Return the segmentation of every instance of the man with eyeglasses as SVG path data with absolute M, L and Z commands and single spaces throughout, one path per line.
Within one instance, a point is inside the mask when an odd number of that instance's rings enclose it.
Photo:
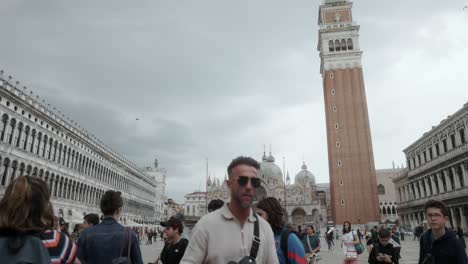
M 454 233 L 450 231 L 445 227 L 448 222 L 448 210 L 446 206 L 443 202 L 435 200 L 429 200 L 425 205 L 426 218 L 430 229 L 425 232 L 421 237 L 420 242 L 420 249 L 419 264 L 468 264 L 468 259 L 464 249 Z
M 226 183 L 230 191 L 231 198 L 230 202 L 225 204 L 219 209 L 201 218 L 193 229 L 190 242 L 181 263 L 184 264 L 213 264 L 242 263 L 251 255 L 251 251 L 254 237 L 254 227 L 257 222 L 259 233 L 259 245 L 255 260 L 255 262 L 246 261 L 250 263 L 273 264 L 278 263 L 273 233 L 269 224 L 262 218 L 256 216 L 251 208 L 256 192 L 256 188 L 260 187 L 261 182 L 258 177 L 259 163 L 252 158 L 242 156 L 233 160 L 228 167 L 228 179 Z

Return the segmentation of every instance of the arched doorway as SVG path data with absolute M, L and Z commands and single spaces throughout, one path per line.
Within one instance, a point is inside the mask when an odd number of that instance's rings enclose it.
M 292 212 L 292 221 L 293 225 L 298 226 L 298 227 L 301 226 L 301 228 L 304 224 L 306 219 L 306 212 L 301 208 L 295 208 Z

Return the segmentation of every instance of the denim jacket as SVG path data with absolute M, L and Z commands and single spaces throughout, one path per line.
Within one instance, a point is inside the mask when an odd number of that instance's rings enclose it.
M 130 260 L 134 264 L 143 264 L 142 257 L 137 237 L 135 233 L 132 229 L 127 227 L 126 230 L 125 238 L 123 238 L 124 232 L 124 227 L 118 223 L 114 218 L 105 218 L 100 224 L 83 230 L 78 240 L 78 258 L 82 263 L 93 264 L 112 263 L 112 259 L 118 258 L 121 251 L 123 257 L 128 257 L 128 251 L 130 245 Z M 129 230 L 131 233 L 131 246 L 129 243 Z

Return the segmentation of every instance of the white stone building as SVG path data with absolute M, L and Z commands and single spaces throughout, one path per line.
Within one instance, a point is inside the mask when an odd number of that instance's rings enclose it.
M 388 224 L 398 224 L 399 220 L 397 208 L 397 200 L 395 186 L 393 180 L 399 176 L 406 171 L 406 168 L 396 168 L 392 169 L 384 169 L 376 170 L 377 184 L 377 190 L 379 201 L 381 219 L 381 223 Z
M 302 165 L 301 170 L 296 174 L 293 185 L 290 181 L 289 173 L 286 178 L 286 184 L 284 184 L 282 169 L 275 163 L 275 159 L 271 154 L 267 157 L 264 153 L 260 167 L 259 176 L 261 180 L 261 185 L 256 191 L 255 201 L 258 201 L 265 197 L 273 196 L 278 199 L 287 213 L 287 222 L 292 224 L 297 227 L 304 227 L 309 224 L 317 226 L 324 226 L 327 220 L 327 204 L 329 207 L 329 190 L 325 187 L 318 188 L 316 182 L 315 177 L 307 168 L 305 164 Z M 218 178 L 208 179 L 208 202 L 214 199 L 220 199 L 226 202 L 230 199 L 229 191 L 226 185 L 227 176 L 222 183 Z
M 439 123 L 406 148 L 404 149 L 408 170 L 393 180 L 395 184 L 398 203 L 398 209 L 401 225 L 411 229 L 418 225 L 425 222 L 424 204 L 431 199 L 437 199 L 445 202 L 449 208 L 450 213 L 449 218 L 450 226 L 455 227 L 460 226 L 465 230 L 468 226 L 468 102 L 462 108 Z
M 123 195 L 124 205 L 122 219 L 123 223 L 130 220 L 140 223 L 150 223 L 155 222 L 155 209 L 154 205 L 156 184 L 152 178 L 137 166 L 112 150 L 89 132 L 83 129 L 59 112 L 53 111 L 42 101 L 24 88 L 19 87 L 19 82 L 13 81 L 11 77 L 6 77 L 1 70 L 0 75 L 0 114 L 1 118 L 0 131 L 0 196 L 2 196 L 8 184 L 16 177 L 23 175 L 28 175 L 44 179 L 48 183 L 54 209 L 56 215 L 63 217 L 67 223 L 82 223 L 84 215 L 88 213 L 100 213 L 99 202 L 105 191 L 110 189 L 121 191 Z
M 184 203 L 185 208 L 184 212 L 186 216 L 189 216 L 200 217 L 206 214 L 207 212 L 206 192 L 203 192 L 197 191 L 192 193 L 185 195 L 185 205 Z

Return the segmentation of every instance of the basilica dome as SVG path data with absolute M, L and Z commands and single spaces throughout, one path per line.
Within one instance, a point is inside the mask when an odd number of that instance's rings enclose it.
M 259 176 L 263 181 L 268 182 L 268 179 L 277 179 L 279 183 L 283 184 L 283 175 L 281 170 L 279 166 L 274 162 L 275 160 L 273 156 L 270 154 L 267 158 L 264 153 L 264 155 L 260 164 L 260 167 Z
M 307 170 L 307 167 L 304 162 L 301 168 L 301 171 L 295 175 L 295 184 L 306 185 L 310 184 L 315 185 L 316 183 L 315 177 L 311 172 Z

